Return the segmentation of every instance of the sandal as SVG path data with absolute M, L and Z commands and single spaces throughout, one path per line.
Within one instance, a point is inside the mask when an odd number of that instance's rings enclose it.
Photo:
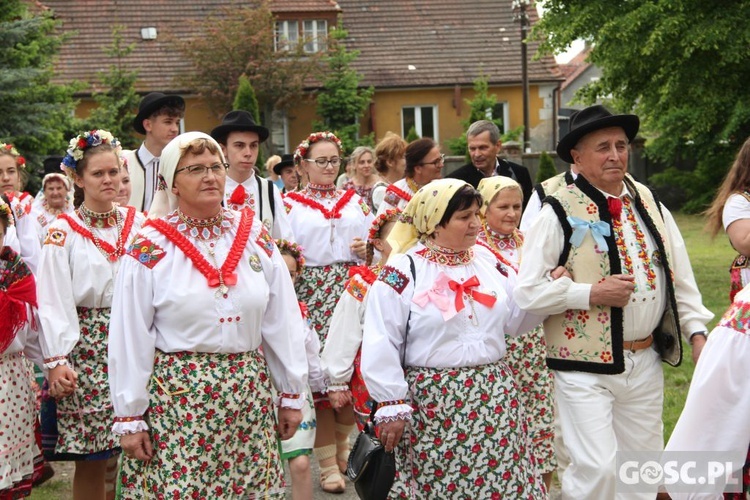
M 346 487 L 345 481 L 337 466 L 335 465 L 321 469 L 320 474 L 320 485 L 323 490 L 328 493 L 342 493 L 345 491 Z
M 348 446 L 348 441 L 346 449 L 338 449 L 336 456 L 338 467 L 341 473 L 342 474 L 346 474 L 348 464 L 348 460 L 350 452 L 350 448 Z

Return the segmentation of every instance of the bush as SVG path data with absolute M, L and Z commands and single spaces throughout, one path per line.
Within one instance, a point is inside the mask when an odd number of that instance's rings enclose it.
M 542 152 L 540 157 L 539 168 L 536 177 L 535 182 L 540 183 L 558 174 L 555 168 L 554 161 L 551 157 L 547 152 Z

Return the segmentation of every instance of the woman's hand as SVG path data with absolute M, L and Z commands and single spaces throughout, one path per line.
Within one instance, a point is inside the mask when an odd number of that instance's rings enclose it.
M 351 245 L 350 244 L 350 249 L 354 252 L 359 259 L 364 260 L 366 257 L 366 242 L 360 238 L 355 237 Z
M 383 444 L 386 452 L 391 452 L 401 439 L 406 424 L 406 420 L 394 420 L 396 421 L 385 422 L 378 425 L 378 437 Z
M 58 399 L 72 395 L 77 386 L 77 375 L 66 363 L 55 367 L 50 370 L 48 375 L 49 389 L 49 393 L 53 398 Z
M 120 437 L 120 444 L 123 451 L 127 457 L 134 458 L 143 461 L 147 461 L 153 459 L 153 450 L 148 431 L 141 431 L 136 433 L 124 435 Z
M 301 410 L 289 408 L 280 407 L 278 411 L 278 434 L 280 439 L 283 440 L 290 439 L 295 433 L 302 420 L 302 414 Z
M 340 391 L 328 391 L 328 397 L 330 402 L 333 409 L 339 409 L 344 407 L 353 403 L 351 391 L 347 390 Z
M 561 266 L 559 266 L 552 271 L 551 271 L 550 275 L 553 280 L 556 280 L 565 277 L 572 279 L 572 276 L 565 267 Z

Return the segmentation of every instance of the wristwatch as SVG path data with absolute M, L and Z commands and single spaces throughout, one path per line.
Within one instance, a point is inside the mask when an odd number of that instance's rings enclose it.
M 702 336 L 705 338 L 707 338 L 708 332 L 706 331 L 698 331 L 693 333 L 692 333 L 689 338 L 689 342 L 692 346 L 693 342 L 693 338 L 698 335 Z

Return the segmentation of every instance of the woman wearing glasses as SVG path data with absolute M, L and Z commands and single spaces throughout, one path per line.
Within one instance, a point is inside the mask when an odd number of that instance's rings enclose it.
M 445 155 L 441 153 L 438 145 L 432 138 L 421 138 L 412 142 L 406 147 L 405 156 L 405 178 L 388 186 L 383 201 L 378 209 L 378 216 L 388 210 L 395 209 L 403 210 L 414 194 L 418 189 L 432 181 L 441 178 Z
M 304 405 L 307 365 L 304 350 L 304 327 L 300 315 L 287 313 L 296 299 L 286 266 L 266 228 L 247 211 L 236 212 L 222 207 L 227 167 L 219 145 L 208 135 L 194 131 L 174 138 L 163 150 L 161 158 L 162 189 L 154 197 L 149 220 L 128 250 L 115 286 L 109 350 L 110 383 L 115 415 L 113 431 L 119 435 L 124 454 L 120 483 L 124 498 L 202 498 L 255 497 L 283 495 L 283 472 L 276 438 L 291 438 L 301 421 L 300 408 Z M 279 404 L 277 429 L 273 401 Z M 272 389 L 271 376 L 280 394 Z
M 364 201 L 352 190 L 337 190 L 334 184 L 341 161 L 341 142 L 332 132 L 318 132 L 310 135 L 295 151 L 295 162 L 310 179 L 304 190 L 286 194 L 285 201 L 289 207 L 289 218 L 296 241 L 305 249 L 307 264 L 296 285 L 298 299 L 307 305 L 310 321 L 324 347 L 332 312 L 348 278 L 348 270 L 359 261 L 363 261 L 366 253 L 366 238 L 373 216 Z M 348 437 L 354 426 L 354 416 L 351 404 L 334 412 L 325 395 L 316 394 L 317 430 L 315 448 L 321 471 L 320 483 L 323 490 L 329 492 L 342 492 L 345 487 L 343 475 L 349 450 Z

